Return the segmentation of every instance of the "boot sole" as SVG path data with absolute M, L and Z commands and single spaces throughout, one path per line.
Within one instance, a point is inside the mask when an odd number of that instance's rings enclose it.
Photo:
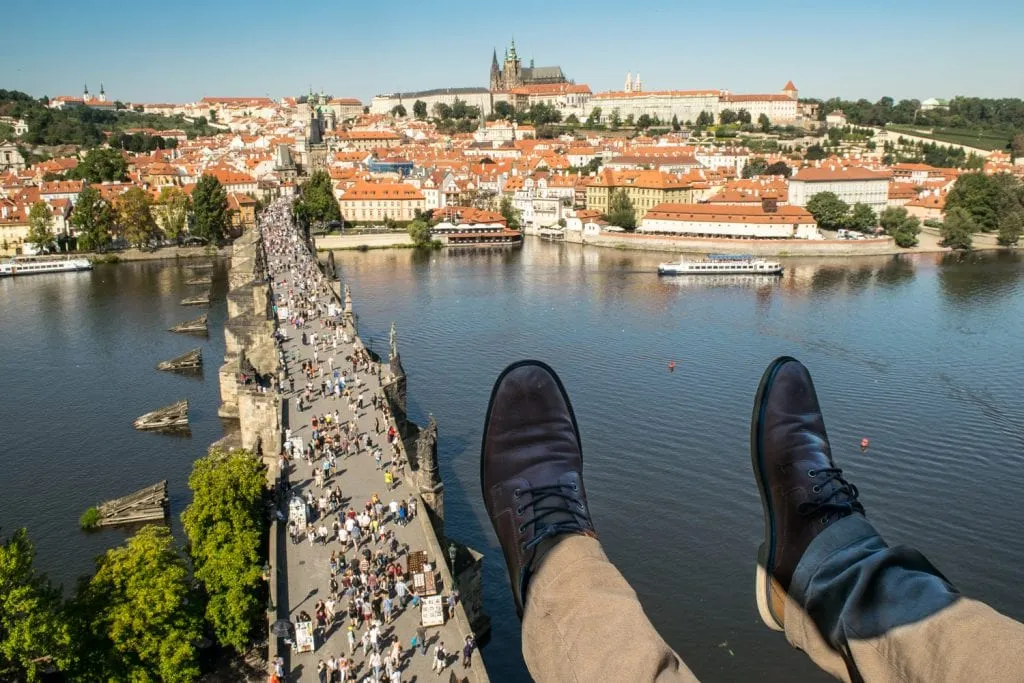
M 772 584 L 774 580 L 768 569 L 774 558 L 775 535 L 774 528 L 774 515 L 770 502 L 769 492 L 764 482 L 763 463 L 761 456 L 760 429 L 764 412 L 764 399 L 779 369 L 786 363 L 797 360 L 787 355 L 774 359 L 764 373 L 755 396 L 751 425 L 750 441 L 752 466 L 763 509 L 765 526 L 764 539 L 758 550 L 755 578 L 755 597 L 759 614 L 766 626 L 773 630 L 784 631 L 783 615 L 776 615 L 771 606 Z

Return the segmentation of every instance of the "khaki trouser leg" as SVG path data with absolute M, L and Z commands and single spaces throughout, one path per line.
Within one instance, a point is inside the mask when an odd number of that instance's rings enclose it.
M 956 682 L 1017 683 L 1024 681 L 1024 626 L 982 603 L 963 597 L 917 552 L 907 548 L 889 548 L 862 517 L 850 517 L 838 523 L 834 533 L 814 540 L 796 571 L 784 614 L 786 639 L 795 647 L 804 651 L 823 670 L 845 681 L 889 681 L 934 683 Z
M 694 675 L 651 625 L 631 587 L 608 559 L 595 538 L 570 534 L 556 543 L 542 559 L 529 583 L 522 627 L 523 654 L 531 674 L 538 683 L 572 681 L 587 683 L 597 681 L 698 681 Z
M 858 675 L 865 681 L 894 681 L 932 683 L 954 682 L 1019 683 L 1024 680 L 1024 626 L 977 601 L 963 598 L 918 623 L 897 627 L 883 635 L 872 638 L 849 640 L 850 656 L 856 664 L 856 671 L 851 671 L 840 654 L 829 646 L 806 614 L 791 600 L 786 607 L 786 637 L 793 646 L 804 651 L 823 670 L 845 681 L 859 680 Z

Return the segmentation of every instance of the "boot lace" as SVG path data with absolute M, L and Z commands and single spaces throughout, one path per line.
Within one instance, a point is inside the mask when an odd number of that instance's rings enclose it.
M 532 495 L 531 501 L 518 506 L 516 511 L 519 516 L 523 516 L 527 508 L 531 509 L 532 515 L 517 529 L 521 535 L 532 524 L 534 528 L 534 536 L 529 542 L 524 544 L 524 551 L 533 548 L 546 538 L 565 533 L 578 533 L 585 530 L 585 505 L 574 496 L 578 491 L 578 487 L 575 483 L 570 485 L 560 484 L 517 489 L 515 498 L 527 493 Z M 571 520 L 562 520 L 546 523 L 542 523 L 546 518 L 567 513 L 571 515 Z M 546 502 L 555 504 L 541 505 Z
M 813 500 L 802 503 L 796 508 L 799 514 L 810 517 L 823 513 L 822 521 L 826 523 L 835 515 L 845 516 L 855 512 L 864 514 L 864 507 L 859 501 L 859 492 L 856 486 L 846 481 L 842 474 L 842 469 L 837 467 L 827 467 L 808 471 L 808 475 L 814 478 L 821 477 L 812 489 L 816 494 L 828 489 L 828 493 Z

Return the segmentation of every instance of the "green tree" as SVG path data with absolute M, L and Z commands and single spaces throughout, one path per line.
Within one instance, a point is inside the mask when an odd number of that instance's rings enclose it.
M 709 112 L 705 111 L 701 111 L 696 120 L 695 125 L 698 128 L 703 128 L 714 124 L 714 119 L 713 115 Z
M 90 183 L 95 183 L 127 180 L 127 163 L 119 150 L 108 148 L 97 148 L 89 151 L 70 174 L 77 178 L 83 179 Z
M 118 198 L 116 205 L 118 222 L 123 235 L 129 243 L 138 247 L 146 246 L 158 233 L 158 228 L 151 212 L 149 198 L 145 191 L 138 187 L 132 187 Z
M 182 558 L 174 548 L 170 530 L 164 526 L 150 525 L 144 527 L 124 545 L 110 550 L 99 560 L 97 572 L 87 584 L 80 601 L 85 611 L 91 613 L 90 630 L 97 635 L 103 658 L 102 679 L 143 682 L 187 683 L 198 679 L 197 644 L 202 636 L 201 623 L 196 610 L 197 601 L 190 588 L 189 573 Z
M 792 168 L 783 161 L 777 161 L 767 166 L 762 174 L 767 175 L 779 175 L 789 178 L 792 172 Z
M 759 175 L 763 175 L 767 167 L 767 162 L 762 158 L 756 157 L 750 159 L 747 164 L 744 165 L 742 173 L 742 178 L 751 178 Z
M 833 230 L 843 227 L 849 208 L 848 204 L 840 199 L 834 192 L 819 192 L 812 196 L 805 207 L 813 215 L 818 226 L 824 229 Z
M 508 196 L 503 196 L 499 205 L 499 210 L 501 214 L 506 221 L 508 229 L 513 230 L 521 230 L 521 211 L 513 206 L 512 199 Z
M 973 241 L 972 234 L 978 231 L 978 227 L 970 213 L 962 207 L 956 207 L 946 211 L 944 221 L 940 229 L 941 245 L 956 250 L 968 250 L 972 248 Z
M 112 208 L 96 188 L 86 185 L 80 193 L 75 204 L 70 220 L 71 224 L 78 231 L 78 248 L 82 250 L 100 250 L 110 242 L 110 234 L 114 221 L 114 213 Z
M 217 178 L 210 175 L 203 175 L 194 188 L 191 195 L 193 211 L 193 226 L 191 230 L 191 234 L 214 243 L 220 242 L 227 234 L 229 221 L 228 212 L 227 194 Z
M 652 120 L 650 116 L 646 114 L 642 114 L 636 121 L 636 126 L 641 129 L 649 128 L 652 124 Z
M 157 210 L 162 229 L 168 239 L 176 241 L 185 233 L 191 200 L 179 187 L 169 186 L 161 189 Z
M 751 115 L 748 110 L 741 108 L 736 115 L 738 122 L 742 124 L 752 124 L 752 119 Z
M 443 102 L 439 102 L 434 104 L 432 111 L 435 117 L 440 119 L 443 121 L 452 118 L 452 107 Z
M 56 240 L 53 229 L 53 220 L 49 206 L 45 202 L 40 200 L 32 204 L 28 217 L 29 227 L 26 241 L 34 244 L 38 251 L 50 250 L 55 246 Z
M 430 225 L 426 221 L 421 218 L 417 218 L 410 222 L 407 228 L 408 233 L 413 241 L 415 247 L 420 248 L 429 246 L 432 242 L 432 237 Z
M 258 619 L 262 615 L 264 585 L 262 578 L 261 538 L 264 532 L 263 500 L 266 477 L 263 463 L 249 451 L 213 449 L 207 456 L 196 461 L 189 479 L 194 499 L 181 516 L 196 577 L 206 593 L 206 618 L 219 642 L 243 653 L 249 645 Z
M 500 118 L 510 120 L 515 116 L 515 109 L 511 104 L 505 101 L 498 101 L 494 103 L 494 113 Z
M 571 113 L 566 117 L 565 122 L 567 124 L 576 125 L 580 124 L 578 118 L 574 113 Z
M 719 119 L 720 123 L 724 125 L 728 125 L 736 122 L 738 118 L 736 112 L 730 109 L 723 109 L 719 114 Z
M 622 122 L 618 108 L 614 108 L 611 117 L 610 121 L 610 125 L 613 130 L 619 128 Z
M 587 118 L 585 123 L 589 126 L 593 126 L 599 124 L 601 120 L 602 111 L 601 107 L 594 107 L 591 111 Z
M 415 118 L 422 120 L 426 118 L 427 114 L 427 106 L 425 102 L 421 100 L 416 100 L 413 105 L 413 111 Z
M 33 565 L 35 552 L 24 528 L 18 530 L 0 545 L 0 679 L 36 681 L 40 679 L 40 665 L 48 661 L 63 671 L 68 665 L 70 660 L 71 633 L 65 616 L 59 590 L 53 587 L 45 576 L 36 572 Z
M 634 230 L 637 224 L 635 208 L 625 189 L 621 188 L 612 193 L 609 203 L 609 209 L 605 218 L 611 225 L 621 227 L 627 230 Z
M 765 113 L 761 113 L 758 118 L 758 125 L 763 133 L 768 133 L 771 128 L 771 123 L 769 118 Z
M 826 153 L 820 144 L 814 144 L 809 146 L 808 147 L 804 156 L 805 160 L 812 161 L 824 159 L 827 155 Z
M 999 229 L 1000 218 L 1004 215 L 1024 209 L 1024 189 L 1019 180 L 1008 174 L 987 175 L 982 173 L 967 173 L 959 176 L 946 198 L 945 210 L 961 208 L 968 212 L 977 228 L 983 232 L 993 232 Z
M 997 240 L 1000 245 L 1007 246 L 1016 246 L 1024 230 L 1024 212 L 1020 211 L 1014 211 L 1007 213 L 1000 218 Z
M 294 206 L 296 216 L 310 226 L 322 226 L 334 221 L 341 221 L 340 207 L 334 194 L 329 174 L 325 171 L 315 171 L 303 185 Z
M 879 212 L 879 223 L 888 235 L 892 236 L 897 245 L 904 248 L 916 246 L 918 242 L 918 235 L 921 231 L 919 218 L 909 215 L 906 209 L 902 207 L 889 207 Z
M 677 115 L 673 114 L 671 121 L 671 127 L 674 132 L 678 132 L 682 129 Z
M 846 226 L 850 229 L 863 232 L 873 229 L 877 224 L 877 216 L 870 206 L 858 202 L 853 205 L 852 210 L 845 220 Z
M 391 109 L 391 116 L 398 118 L 403 118 L 407 116 L 407 111 L 403 104 L 399 104 Z

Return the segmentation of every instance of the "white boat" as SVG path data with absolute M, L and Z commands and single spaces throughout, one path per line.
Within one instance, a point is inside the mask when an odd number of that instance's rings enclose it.
M 47 259 L 32 257 L 15 257 L 0 262 L 0 277 L 44 273 L 67 272 L 93 269 L 92 263 L 87 259 L 81 258 L 55 259 Z
M 683 259 L 676 263 L 663 263 L 658 265 L 658 274 L 663 275 L 732 275 L 743 274 L 766 275 L 780 275 L 783 271 L 783 267 L 779 262 L 767 261 L 749 256 L 727 255 L 717 255 L 713 254 L 702 260 L 689 260 Z

